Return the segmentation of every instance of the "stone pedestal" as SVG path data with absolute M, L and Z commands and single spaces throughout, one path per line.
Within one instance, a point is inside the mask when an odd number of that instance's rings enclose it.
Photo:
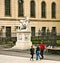
M 31 38 L 31 32 L 29 31 L 18 31 L 17 34 L 17 41 L 14 47 L 11 48 L 16 49 L 20 49 L 25 50 L 26 49 L 30 49 L 31 45 L 32 45 Z

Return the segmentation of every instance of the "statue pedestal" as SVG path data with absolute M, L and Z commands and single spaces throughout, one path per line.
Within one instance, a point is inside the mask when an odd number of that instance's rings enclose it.
M 31 39 L 31 32 L 30 31 L 26 31 L 22 30 L 24 31 L 18 31 L 17 34 L 17 41 L 14 47 L 11 48 L 16 49 L 20 49 L 25 50 L 26 49 L 30 49 L 32 44 Z

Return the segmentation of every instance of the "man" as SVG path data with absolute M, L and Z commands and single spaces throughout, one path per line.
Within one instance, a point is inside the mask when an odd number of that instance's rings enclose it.
M 40 53 L 42 57 L 41 59 L 45 58 L 44 57 L 43 55 L 45 47 L 45 46 L 41 41 L 40 46 L 40 52 L 42 53 Z
M 31 56 L 30 61 L 32 59 L 33 60 L 34 53 L 34 49 L 32 45 L 30 51 Z

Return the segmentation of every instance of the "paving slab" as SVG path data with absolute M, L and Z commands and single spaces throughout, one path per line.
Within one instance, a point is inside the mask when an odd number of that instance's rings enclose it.
M 30 58 L 22 57 L 13 56 L 5 55 L 0 55 L 0 63 L 60 63 L 60 61 L 47 60 L 43 59 L 44 60 L 35 60 L 34 58 L 34 61 L 30 61 Z

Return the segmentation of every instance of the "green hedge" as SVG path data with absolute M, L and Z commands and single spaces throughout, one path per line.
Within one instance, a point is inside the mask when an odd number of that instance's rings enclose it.
M 48 46 L 49 45 L 55 45 L 56 43 L 56 41 L 54 40 L 45 38 L 43 39 L 36 37 L 32 37 L 31 40 L 33 44 L 40 44 L 41 41 L 45 44 Z M 43 40 L 44 41 L 42 41 L 42 40 Z
M 31 40 L 34 41 L 38 41 L 38 37 L 31 37 Z
M 60 40 L 57 40 L 57 45 L 60 46 Z

